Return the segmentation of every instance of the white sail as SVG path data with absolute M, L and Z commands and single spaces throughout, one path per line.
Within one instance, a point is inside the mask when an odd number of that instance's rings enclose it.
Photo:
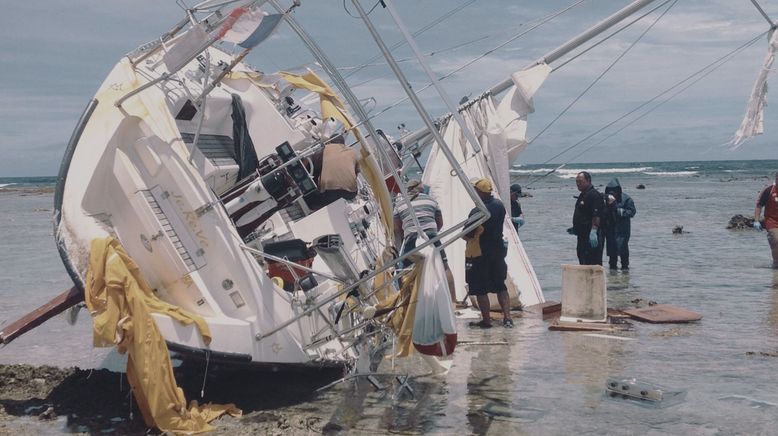
M 462 116 L 479 141 L 482 151 L 474 154 L 473 148 L 465 138 L 461 127 L 456 122 L 449 122 L 444 131 L 443 137 L 468 178 L 490 178 L 494 183 L 496 196 L 508 204 L 508 137 L 496 111 L 493 99 L 487 96 L 462 112 Z M 430 194 L 439 202 L 443 215 L 444 226 L 454 224 L 465 219 L 474 206 L 462 185 L 455 182 L 451 166 L 437 145 L 433 144 L 423 177 L 423 182 L 430 187 Z M 511 299 L 520 301 L 523 305 L 534 305 L 545 301 L 537 277 L 517 234 L 507 215 L 504 224 L 504 235 L 509 245 L 506 261 L 509 267 L 506 282 Z M 463 240 L 456 240 L 446 250 L 450 268 L 454 273 L 455 284 L 458 300 L 465 297 L 464 273 L 465 261 Z
M 519 153 L 524 150 L 528 143 L 526 139 L 527 121 L 527 115 L 534 112 L 534 105 L 533 98 L 535 94 L 551 72 L 551 67 L 545 63 L 541 63 L 534 66 L 512 74 L 513 85 L 502 99 L 497 107 L 497 117 L 494 122 L 502 125 L 508 152 L 508 161 L 513 162 Z

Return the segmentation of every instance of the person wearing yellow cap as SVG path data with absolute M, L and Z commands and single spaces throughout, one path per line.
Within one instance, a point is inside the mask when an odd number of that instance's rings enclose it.
M 490 214 L 490 218 L 480 226 L 463 237 L 469 241 L 468 246 L 475 245 L 473 239 L 478 239 L 477 249 L 466 253 L 466 281 L 468 285 L 468 293 L 475 296 L 483 319 L 478 322 L 470 322 L 470 326 L 476 328 L 492 328 L 488 293 L 496 293 L 503 316 L 503 327 L 513 328 L 513 322 L 511 318 L 509 297 L 505 283 L 507 275 L 507 266 L 505 259 L 507 252 L 507 248 L 503 240 L 503 226 L 506 215 L 506 210 L 502 202 L 492 195 L 492 184 L 489 179 L 483 178 L 476 181 L 473 185 L 479 197 L 483 202 Z M 475 208 L 469 213 L 470 218 L 477 214 L 479 208 Z

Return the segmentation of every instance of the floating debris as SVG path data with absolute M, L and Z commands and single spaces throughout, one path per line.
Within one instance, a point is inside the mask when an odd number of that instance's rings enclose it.
M 688 233 L 683 230 L 683 226 L 681 225 L 677 225 L 673 228 L 672 233 L 675 234 L 681 234 Z
M 646 189 L 646 186 L 643 184 L 638 184 L 636 187 L 636 189 L 640 189 L 641 190 Z
M 635 378 L 609 378 L 606 382 L 606 393 L 609 398 L 618 398 L 635 401 L 637 404 L 647 406 L 660 408 L 678 404 L 683 401 L 686 395 L 685 391 L 677 390 L 673 390 L 660 385 L 648 382 L 640 381 Z

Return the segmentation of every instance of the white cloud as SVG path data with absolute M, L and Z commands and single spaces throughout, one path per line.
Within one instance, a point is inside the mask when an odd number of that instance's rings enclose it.
M 56 174 L 63 148 L 79 115 L 111 67 L 124 54 L 140 44 L 156 38 L 184 16 L 176 3 L 150 0 L 72 0 L 65 3 L 9 2 L 4 11 L 4 17 L 37 17 L 34 30 L 26 19 L 6 19 L 4 31 L 13 37 L 0 39 L 0 60 L 4 68 L 0 91 L 0 126 L 4 134 L 0 146 L 6 157 L 0 163 L 0 175 Z M 748 1 L 716 0 L 688 0 L 677 3 L 657 24 L 606 76 L 521 157 L 540 162 L 661 92 L 766 29 L 767 23 Z M 587 156 L 588 160 L 628 159 L 633 155 L 645 160 L 672 158 L 775 158 L 771 144 L 778 140 L 775 107 L 767 107 L 766 134 L 747 144 L 734 154 L 713 145 L 727 141 L 739 124 L 747 97 L 767 46 L 761 40 L 726 65 L 606 143 Z M 446 74 L 531 26 L 541 18 L 572 4 L 572 0 L 522 2 L 489 0 L 474 3 L 416 38 L 422 52 L 439 51 L 489 35 L 489 38 L 426 58 L 436 75 Z M 624 5 L 626 0 L 588 1 L 487 56 L 442 83 L 454 102 L 467 94 L 476 95 Z M 537 112 L 530 117 L 530 133 L 539 131 L 579 95 L 654 20 L 656 12 L 553 74 L 536 95 Z M 339 2 L 304 2 L 295 15 L 338 66 L 357 65 L 375 56 L 379 51 L 359 21 L 347 15 Z M 250 62 L 269 72 L 313 62 L 313 58 L 284 25 L 281 32 L 253 53 Z M 353 84 L 371 80 L 353 91 L 361 98 L 374 97 L 378 102 L 378 110 L 406 96 L 386 65 L 367 68 L 347 80 Z M 415 31 L 465 1 L 428 0 L 396 3 L 410 31 Z M 405 103 L 376 120 L 377 125 L 391 131 L 400 121 L 412 128 L 422 125 L 410 104 Z M 387 14 L 374 12 L 371 17 L 382 31 L 388 46 L 400 39 Z M 429 82 L 416 63 L 409 61 L 400 64 L 416 90 Z M 419 93 L 433 117 L 448 112 L 433 89 Z M 398 58 L 411 58 L 411 51 L 405 46 L 394 51 Z M 778 19 L 778 10 L 767 10 L 768 15 Z

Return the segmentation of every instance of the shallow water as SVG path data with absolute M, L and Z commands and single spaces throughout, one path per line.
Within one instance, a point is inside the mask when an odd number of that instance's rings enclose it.
M 705 317 L 698 323 L 655 325 L 635 322 L 633 330 L 618 334 L 635 340 L 625 341 L 570 332 L 549 331 L 547 322 L 530 315 L 516 320 L 516 329 L 467 330 L 461 320 L 460 340 L 484 343 L 458 346 L 451 371 L 443 378 L 417 376 L 427 370 L 417 360 L 396 363 L 399 374 L 410 373 L 413 398 L 390 377 L 380 378 L 388 389 L 380 392 L 367 383 L 343 383 L 318 395 L 314 400 L 287 407 L 289 411 L 315 414 L 356 433 L 365 431 L 445 434 L 482 433 L 567 434 L 774 434 L 778 424 L 778 391 L 773 377 L 778 373 L 778 358 L 760 354 L 778 352 L 778 273 L 769 267 L 771 260 L 764 232 L 725 230 L 728 220 L 735 214 L 751 215 L 757 192 L 769 182 L 764 177 L 777 167 L 775 162 L 753 163 L 688 163 L 637 172 L 594 173 L 594 185 L 603 185 L 615 174 L 638 206 L 630 243 L 631 271 L 608 274 L 609 307 L 625 306 L 637 298 L 671 304 L 699 312 Z M 12 320 L 70 286 L 54 245 L 50 220 L 52 199 L 50 194 L 24 195 L 0 191 L 0 234 L 4 235 L 0 253 L 0 322 Z M 571 179 L 551 175 L 525 190 L 534 196 L 521 199 L 527 224 L 519 231 L 548 299 L 560 301 L 561 263 L 575 263 L 575 240 L 564 231 L 570 224 L 576 187 Z M 58 317 L 1 350 L 0 362 L 90 366 L 101 365 L 107 351 L 92 349 L 87 313 L 82 313 L 81 322 L 73 329 Z M 666 407 L 648 407 L 605 395 L 605 382 L 608 377 L 632 377 L 686 392 L 683 402 Z M 672 228 L 682 224 L 687 234 L 672 235 Z M 381 371 L 391 371 L 391 360 L 384 361 Z M 519 182 L 526 186 L 527 175 L 521 175 Z M 634 189 L 640 183 L 647 185 L 645 190 Z M 666 175 L 673 170 L 681 175 Z

